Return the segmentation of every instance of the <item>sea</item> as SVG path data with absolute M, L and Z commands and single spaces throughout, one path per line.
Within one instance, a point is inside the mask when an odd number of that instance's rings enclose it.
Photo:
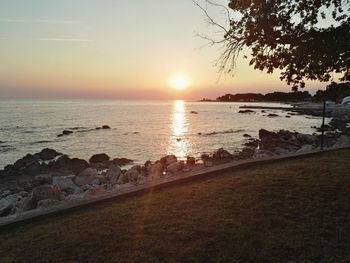
M 247 133 L 254 138 L 258 138 L 258 131 L 262 128 L 275 131 L 282 129 L 312 134 L 316 131 L 311 126 L 321 126 L 321 118 L 301 115 L 294 115 L 286 119 L 287 112 L 280 110 L 257 110 L 253 113 L 246 114 L 238 113 L 240 105 L 250 105 L 291 107 L 287 104 L 273 103 L 249 103 L 195 102 L 179 100 L 171 101 L 132 101 L 110 100 L 0 100 L 0 169 L 7 165 L 12 163 L 29 153 L 35 153 L 45 148 L 52 148 L 71 157 L 89 159 L 93 154 L 102 153 L 108 154 L 111 158 L 122 157 L 133 159 L 137 163 L 143 163 L 148 160 L 154 161 L 168 154 L 173 154 L 182 160 L 188 156 L 198 157 L 202 154 L 212 152 L 222 147 L 231 152 L 241 149 L 243 144 L 247 139 L 242 136 Z M 64 130 L 74 131 L 69 135 L 58 137 Z M 274 112 L 280 116 L 272 118 L 266 115 Z M 95 129 L 104 125 L 108 125 L 111 129 Z

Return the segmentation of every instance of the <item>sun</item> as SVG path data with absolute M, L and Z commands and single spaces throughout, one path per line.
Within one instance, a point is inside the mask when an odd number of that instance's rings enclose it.
M 185 74 L 179 73 L 175 74 L 169 79 L 169 81 L 170 85 L 174 88 L 178 90 L 182 90 L 187 88 L 189 85 L 190 84 L 189 81 L 188 77 Z

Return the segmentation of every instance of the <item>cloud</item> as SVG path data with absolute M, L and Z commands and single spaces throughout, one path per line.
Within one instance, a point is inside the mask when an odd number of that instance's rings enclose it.
M 72 38 L 33 38 L 30 40 L 35 41 L 48 41 L 65 42 L 95 42 L 92 40 L 88 39 Z
M 85 23 L 83 21 L 75 20 L 64 20 L 46 19 L 14 19 L 4 18 L 0 18 L 0 22 L 5 23 L 35 23 L 54 24 L 81 24 Z

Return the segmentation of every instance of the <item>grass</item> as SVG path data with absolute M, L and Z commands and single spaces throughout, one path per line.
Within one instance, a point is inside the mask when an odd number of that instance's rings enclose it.
M 341 150 L 311 157 L 258 166 L 234 172 L 223 173 L 218 176 L 194 181 L 115 201 L 97 205 L 5 230 L 0 231 L 0 262 L 350 262 L 350 150 Z

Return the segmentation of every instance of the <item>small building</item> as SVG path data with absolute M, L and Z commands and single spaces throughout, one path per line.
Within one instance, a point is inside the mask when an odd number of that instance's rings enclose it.
M 350 96 L 346 96 L 348 97 L 344 97 L 341 103 L 342 104 L 350 104 Z

